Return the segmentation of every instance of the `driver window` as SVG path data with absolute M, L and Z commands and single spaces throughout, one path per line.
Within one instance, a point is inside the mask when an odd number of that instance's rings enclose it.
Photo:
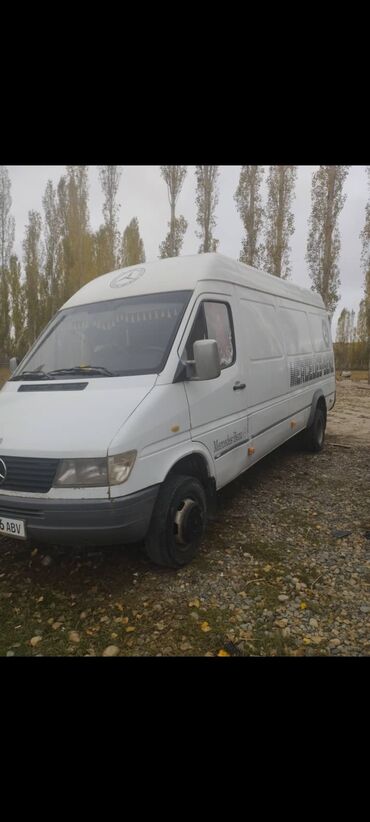
M 196 341 L 200 340 L 207 339 L 207 330 L 204 312 L 204 304 L 202 303 L 198 311 L 191 331 L 188 339 L 184 353 L 184 358 L 187 360 L 193 360 L 194 358 L 193 346 Z
M 213 339 L 217 341 L 219 350 L 221 369 L 227 368 L 234 362 L 235 356 L 235 349 L 230 307 L 225 303 L 219 302 L 205 301 L 200 306 L 187 342 L 183 357 L 189 360 L 194 359 L 193 348 L 194 342 L 203 339 Z

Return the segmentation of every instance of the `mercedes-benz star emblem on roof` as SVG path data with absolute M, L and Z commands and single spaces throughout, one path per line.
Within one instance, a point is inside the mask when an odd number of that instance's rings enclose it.
M 116 276 L 111 282 L 110 285 L 111 288 L 122 288 L 131 284 L 143 276 L 145 272 L 145 268 L 136 268 L 128 271 L 124 271 Z

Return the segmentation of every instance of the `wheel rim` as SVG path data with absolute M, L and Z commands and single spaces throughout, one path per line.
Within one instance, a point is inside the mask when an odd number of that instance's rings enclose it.
M 174 537 L 177 544 L 184 549 L 190 544 L 202 536 L 203 526 L 204 514 L 199 502 L 190 498 L 186 498 L 179 503 L 174 519 L 173 527 Z

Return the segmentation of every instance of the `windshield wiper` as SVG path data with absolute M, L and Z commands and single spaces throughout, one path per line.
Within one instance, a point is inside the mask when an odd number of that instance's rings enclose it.
M 49 374 L 42 371 L 34 370 L 36 371 L 25 371 L 15 376 L 10 378 L 10 382 L 11 381 L 35 380 L 35 381 L 49 378 Z
M 90 376 L 94 375 L 99 376 L 114 376 L 114 374 L 106 368 L 97 366 L 76 366 L 71 368 L 59 369 L 49 372 L 47 376 L 50 378 L 57 376 L 70 375 L 83 375 Z

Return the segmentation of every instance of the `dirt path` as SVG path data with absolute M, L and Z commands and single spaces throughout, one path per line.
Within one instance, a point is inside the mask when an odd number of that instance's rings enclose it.
M 352 382 L 349 380 L 344 380 L 337 383 L 337 400 L 333 413 L 329 415 L 327 430 L 327 434 L 331 439 L 351 443 L 357 443 L 370 446 L 370 385 L 366 382 Z
M 155 569 L 136 547 L 100 551 L 42 550 L 6 540 L 0 542 L 0 655 L 100 655 L 111 645 L 120 656 L 181 655 L 274 655 L 368 655 L 370 651 L 370 393 L 348 383 L 338 384 L 337 404 L 329 419 L 327 445 L 321 454 L 302 453 L 291 443 L 280 448 L 220 493 L 217 519 L 210 524 L 198 560 L 180 572 Z

